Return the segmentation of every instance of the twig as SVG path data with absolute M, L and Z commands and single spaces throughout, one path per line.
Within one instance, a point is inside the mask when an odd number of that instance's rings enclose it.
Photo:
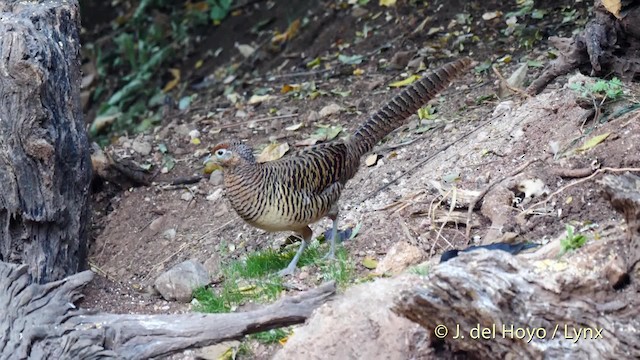
M 287 118 L 291 118 L 299 116 L 299 115 L 300 114 L 296 113 L 295 114 L 291 114 L 275 116 L 266 117 L 249 120 L 244 121 L 235 123 L 218 126 L 217 129 L 226 129 L 240 126 L 249 124 L 255 122 L 260 122 Z M 203 121 L 203 123 L 212 123 L 209 121 Z
M 484 127 L 490 123 L 496 118 L 492 117 L 477 127 L 470 131 L 464 134 L 455 140 L 447 144 L 439 149 L 433 154 L 429 156 L 412 167 L 406 170 L 401 174 L 397 176 L 384 185 L 375 190 L 362 199 L 361 202 L 363 202 L 371 198 L 383 190 L 387 188 L 405 176 L 411 173 L 433 159 L 439 154 L 445 151 L 449 148 L 455 144 L 471 135 Z
M 536 162 L 543 160 L 544 159 L 537 159 L 537 158 L 528 161 L 520 166 L 510 173 L 493 181 L 484 189 L 480 193 L 469 205 L 467 213 L 466 226 L 465 235 L 468 241 L 470 241 L 471 223 L 472 214 L 475 207 L 494 186 L 503 181 L 507 179 L 515 176 L 526 169 L 527 167 Z M 543 158 L 546 159 L 547 157 Z
M 597 170 L 589 176 L 575 181 L 568 184 L 564 186 L 550 194 L 547 198 L 531 206 L 527 210 L 527 212 L 540 205 L 544 205 L 553 197 L 561 193 L 567 189 L 574 186 L 587 181 L 591 179 L 604 172 L 611 172 L 615 173 L 624 172 L 640 172 L 640 168 L 615 168 L 605 167 Z

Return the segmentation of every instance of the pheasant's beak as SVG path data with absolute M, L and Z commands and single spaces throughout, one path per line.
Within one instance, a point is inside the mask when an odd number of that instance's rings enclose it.
M 210 153 L 204 160 L 203 163 L 206 167 L 207 163 L 211 162 L 215 162 L 215 160 L 212 156 Z

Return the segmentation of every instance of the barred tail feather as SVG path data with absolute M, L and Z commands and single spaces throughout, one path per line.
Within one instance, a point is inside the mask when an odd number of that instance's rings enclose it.
M 468 70 L 472 63 L 471 58 L 466 57 L 449 63 L 433 71 L 414 83 L 394 97 L 361 125 L 350 139 L 350 143 L 353 153 L 358 159 L 368 152 L 389 133 L 402 125 L 406 119 L 427 103 L 448 86 L 450 82 Z

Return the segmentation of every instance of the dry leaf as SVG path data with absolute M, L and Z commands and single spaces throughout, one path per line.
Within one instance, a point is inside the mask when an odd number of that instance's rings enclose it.
M 255 48 L 249 45 L 243 44 L 238 44 L 237 41 L 234 45 L 242 55 L 243 57 L 247 58 L 252 55 L 255 51 Z
M 621 4 L 621 0 L 602 0 L 602 2 L 603 6 L 617 18 L 620 19 Z
M 303 126 L 303 123 L 302 122 L 286 127 L 285 126 L 285 130 L 290 131 L 295 131 L 299 129 Z
M 420 77 L 419 75 L 412 75 L 403 80 L 397 81 L 390 84 L 389 83 L 389 87 L 402 87 L 407 86 L 411 84 L 417 80 L 421 78 Z
M 584 143 L 582 146 L 577 149 L 577 151 L 585 151 L 589 150 L 593 148 L 605 140 L 610 134 L 611 133 L 607 133 L 593 137 Z
M 279 159 L 286 154 L 289 149 L 288 143 L 271 143 L 263 150 L 256 160 L 258 162 L 266 162 L 275 160 Z
M 253 105 L 264 102 L 268 100 L 273 98 L 273 96 L 271 95 L 252 95 L 248 101 L 249 106 L 250 105 Z
M 396 0 L 379 0 L 379 5 L 382 6 L 391 7 L 395 6 L 396 2 Z
M 280 34 L 276 34 L 271 40 L 272 44 L 280 44 L 292 39 L 297 33 L 301 23 L 300 19 L 297 19 L 292 22 L 284 33 Z
M 164 87 L 162 91 L 166 93 L 173 89 L 180 82 L 181 74 L 179 69 L 175 68 L 170 68 L 169 71 L 173 77 L 173 79 L 168 82 Z
M 366 166 L 370 167 L 376 165 L 377 162 L 379 158 L 378 154 L 371 154 L 366 157 L 365 162 Z
M 365 257 L 362 261 L 362 265 L 366 268 L 372 270 L 376 269 L 378 264 L 378 261 L 370 257 Z

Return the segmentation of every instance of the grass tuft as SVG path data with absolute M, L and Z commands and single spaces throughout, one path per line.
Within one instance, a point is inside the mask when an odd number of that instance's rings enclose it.
M 285 268 L 294 256 L 297 248 L 281 253 L 272 249 L 268 249 L 248 254 L 244 260 L 235 260 L 223 265 L 221 270 L 224 280 L 215 289 L 209 288 L 199 288 L 193 293 L 198 304 L 194 307 L 196 311 L 211 313 L 231 312 L 238 306 L 253 301 L 261 302 L 272 301 L 279 297 L 284 289 L 283 280 L 277 273 L 281 269 Z M 348 256 L 347 252 L 341 245 L 336 248 L 336 259 L 332 261 L 325 261 L 321 258 L 326 254 L 326 246 L 321 246 L 318 242 L 314 242 L 303 252 L 298 265 L 299 267 L 316 265 L 320 268 L 321 277 L 324 281 L 335 280 L 339 287 L 344 287 L 353 280 L 355 272 L 355 266 Z

